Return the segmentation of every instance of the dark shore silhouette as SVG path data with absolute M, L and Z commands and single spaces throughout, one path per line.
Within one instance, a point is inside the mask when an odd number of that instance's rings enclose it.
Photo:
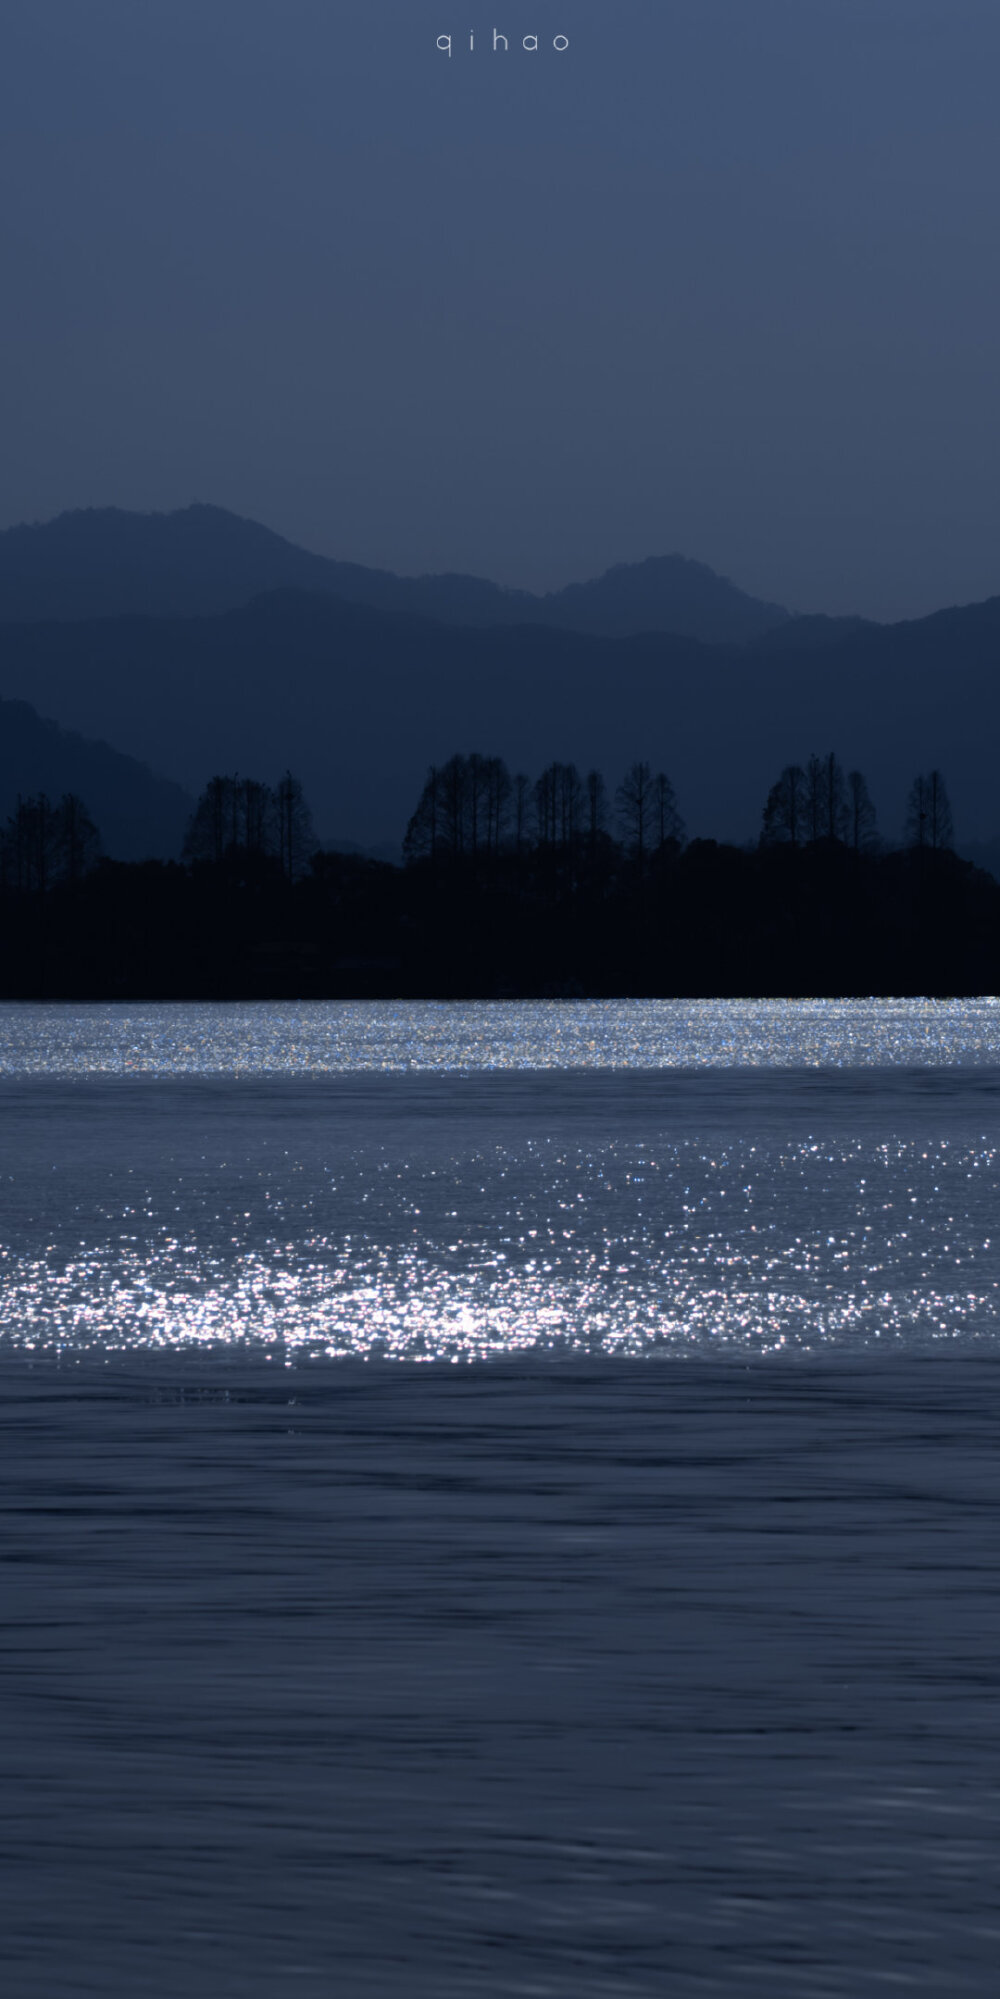
M 509 773 L 500 759 L 473 755 L 431 769 L 411 817 L 403 865 L 317 848 L 303 788 L 288 772 L 274 788 L 255 779 L 219 775 L 206 787 L 189 825 L 183 861 L 128 863 L 101 857 L 98 831 L 81 799 L 23 798 L 0 839 L 0 996 L 9 999 L 191 999 L 363 997 L 973 995 L 1000 985 L 1000 883 L 954 854 L 949 800 L 940 771 L 920 773 L 908 794 L 906 845 L 884 848 L 865 780 L 828 755 L 783 768 L 764 802 L 760 841 L 744 848 L 699 838 L 688 843 L 670 779 L 643 761 L 632 764 L 612 794 L 600 773 L 552 763 L 535 781 Z

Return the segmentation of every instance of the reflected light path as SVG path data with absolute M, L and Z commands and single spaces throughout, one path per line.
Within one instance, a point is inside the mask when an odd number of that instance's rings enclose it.
M 435 1072 L 637 1069 L 932 1067 L 1000 1065 L 1000 1001 L 987 998 L 973 1001 L 889 1000 L 716 1001 L 338 1002 L 113 1006 L 1 1004 L 0 1009 L 0 1074 L 277 1077 L 358 1072 Z
M 432 1118 L 403 1160 L 384 1148 L 356 1142 L 356 1113 L 340 1137 L 321 1119 L 307 1142 L 290 1114 L 252 1099 L 225 1138 L 225 1158 L 191 1158 L 191 1133 L 167 1120 L 174 1156 L 137 1153 L 136 1106 L 126 1106 L 128 1165 L 63 1162 L 8 1177 L 8 1224 L 0 1254 L 0 1345 L 24 1351 L 121 1352 L 193 1345 L 253 1346 L 286 1359 L 344 1355 L 469 1361 L 501 1353 L 557 1349 L 613 1354 L 779 1350 L 993 1338 L 1000 1312 L 1000 1260 L 993 1232 L 1000 1193 L 1000 1149 L 994 1142 L 918 1137 L 875 1142 L 870 1135 L 684 1137 L 668 1133 L 521 1139 L 454 1150 L 454 1123 L 440 1135 Z

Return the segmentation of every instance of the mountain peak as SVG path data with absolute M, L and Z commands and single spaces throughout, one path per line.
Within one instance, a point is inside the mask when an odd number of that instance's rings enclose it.
M 745 643 L 789 621 L 791 615 L 784 607 L 755 599 L 703 563 L 676 553 L 616 565 L 594 580 L 569 586 L 542 601 L 559 609 L 557 622 L 611 636 L 625 636 L 649 629 L 696 637 L 708 643 Z

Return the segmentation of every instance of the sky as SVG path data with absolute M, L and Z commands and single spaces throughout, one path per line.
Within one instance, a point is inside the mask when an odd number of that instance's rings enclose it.
M 6 298 L 0 325 L 0 526 L 94 504 L 161 510 L 204 500 L 256 518 L 320 553 L 409 572 L 458 568 L 540 590 L 654 554 L 682 552 L 789 608 L 899 618 L 1000 593 L 1000 116 L 1000 11 L 995 0 L 4 0 L 0 21 L 0 248 Z

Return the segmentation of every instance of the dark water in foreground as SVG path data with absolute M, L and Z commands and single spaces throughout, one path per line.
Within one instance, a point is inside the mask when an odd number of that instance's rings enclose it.
M 86 1009 L 0 1007 L 0 1989 L 12 1999 L 326 1999 L 693 1999 L 710 1994 L 855 1999 L 891 1992 L 993 1999 L 1000 1960 L 1000 1228 L 1000 1006 L 976 1003 Z
M 303 1371 L 149 1361 L 119 1371 L 8 1366 L 3 1374 L 2 1867 L 0 1945 L 6 1992 L 33 1999 L 79 1995 L 278 1994 L 575 1995 L 993 1993 L 1000 1945 L 1000 1758 L 996 1359 L 954 1354 L 926 1357 L 499 1364 L 462 1368 L 347 1364 Z

